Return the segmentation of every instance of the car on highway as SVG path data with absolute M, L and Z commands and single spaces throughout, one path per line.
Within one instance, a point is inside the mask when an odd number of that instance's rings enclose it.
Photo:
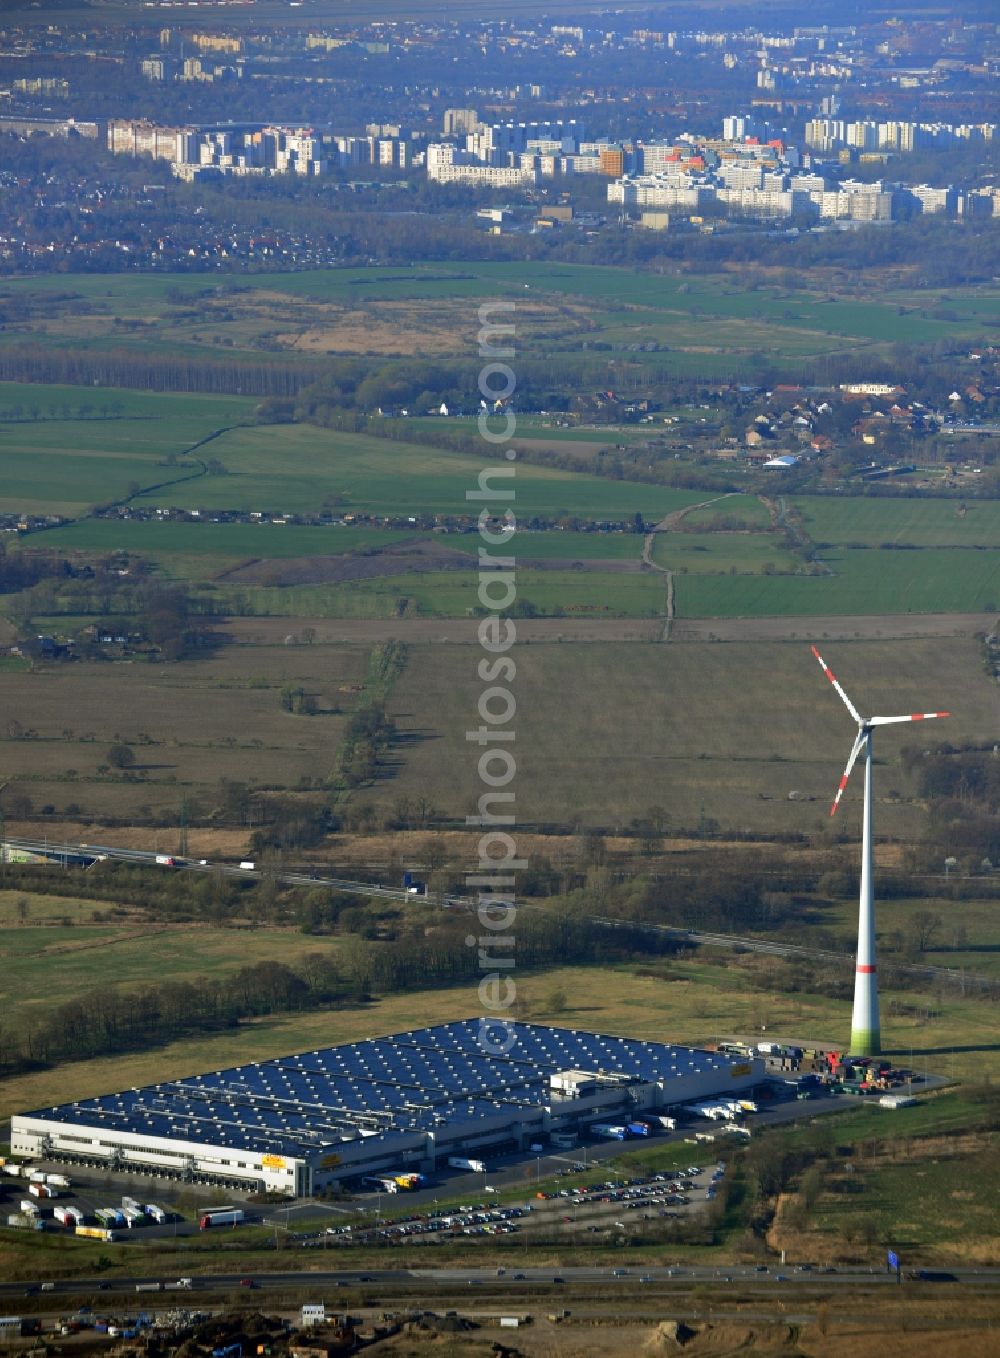
M 240 1286 L 245 1288 L 252 1289 L 256 1287 L 255 1281 L 251 1278 L 244 1278 L 240 1280 Z

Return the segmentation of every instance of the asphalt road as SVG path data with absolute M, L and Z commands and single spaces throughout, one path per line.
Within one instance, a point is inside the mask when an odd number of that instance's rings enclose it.
M 446 1290 L 485 1285 L 514 1293 L 532 1288 L 556 1285 L 575 1287 L 588 1284 L 613 1285 L 727 1283 L 800 1286 L 820 1284 L 824 1287 L 897 1286 L 895 1275 L 882 1270 L 845 1268 L 832 1271 L 800 1270 L 792 1266 L 676 1266 L 631 1264 L 622 1266 L 470 1268 L 348 1269 L 254 1273 L 248 1280 L 255 1290 L 310 1289 L 316 1293 L 328 1288 L 370 1286 L 373 1291 L 408 1285 Z M 110 1286 L 101 1290 L 93 1277 L 59 1279 L 39 1295 L 47 1297 L 100 1298 L 106 1291 L 118 1296 L 131 1293 L 141 1302 L 160 1296 L 175 1298 L 179 1304 L 188 1304 L 198 1295 L 243 1288 L 246 1274 L 224 1273 L 198 1275 L 189 1289 L 168 1289 L 162 1293 L 145 1289 L 151 1283 L 170 1282 L 174 1279 L 138 1273 L 130 1276 L 101 1279 Z M 932 1272 L 925 1285 L 949 1283 L 992 1288 L 1000 1285 L 1000 1268 L 958 1269 Z M 19 1298 L 39 1293 L 39 1284 L 0 1283 L 0 1298 Z

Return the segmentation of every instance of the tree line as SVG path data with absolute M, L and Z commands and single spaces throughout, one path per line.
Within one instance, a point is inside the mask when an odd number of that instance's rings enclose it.
M 71 348 L 53 348 L 32 344 L 0 347 L 0 380 L 91 386 L 98 384 L 129 389 L 260 396 L 294 396 L 300 388 L 315 379 L 316 366 L 274 358 L 255 361 L 207 355 L 192 356 L 181 353 L 142 353 L 122 347 L 79 346 Z

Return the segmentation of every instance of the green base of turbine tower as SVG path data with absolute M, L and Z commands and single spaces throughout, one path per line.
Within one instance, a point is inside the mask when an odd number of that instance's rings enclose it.
M 880 1029 L 868 1030 L 860 1029 L 856 1030 L 852 1029 L 851 1042 L 849 1054 L 860 1056 L 876 1056 L 881 1054 L 880 1039 Z

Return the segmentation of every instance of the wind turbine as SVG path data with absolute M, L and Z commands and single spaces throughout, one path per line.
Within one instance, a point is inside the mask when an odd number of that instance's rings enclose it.
M 948 717 L 948 712 L 917 713 L 900 716 L 862 718 L 816 647 L 812 646 L 812 652 L 858 726 L 858 732 L 830 811 L 832 817 L 836 812 L 856 761 L 863 749 L 865 756 L 864 797 L 858 940 L 851 1042 L 851 1054 L 872 1056 L 880 1053 L 880 1027 L 875 955 L 875 929 L 873 888 L 872 793 L 873 729 L 878 726 Z

